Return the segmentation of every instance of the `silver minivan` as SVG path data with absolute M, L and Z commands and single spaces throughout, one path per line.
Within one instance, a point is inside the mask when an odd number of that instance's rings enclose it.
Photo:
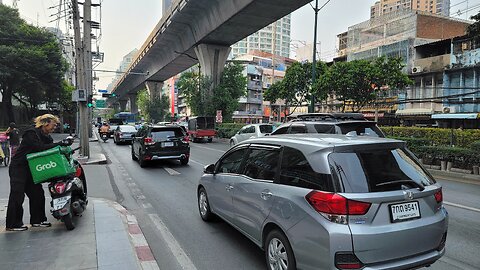
M 408 269 L 431 265 L 444 254 L 448 223 L 448 215 L 443 206 L 442 188 L 422 166 L 402 141 L 373 137 L 324 134 L 296 134 L 291 135 L 264 137 L 245 141 L 233 147 L 220 158 L 217 163 L 206 166 L 197 189 L 199 213 L 202 219 L 208 221 L 217 216 L 232 225 L 265 251 L 267 269 Z

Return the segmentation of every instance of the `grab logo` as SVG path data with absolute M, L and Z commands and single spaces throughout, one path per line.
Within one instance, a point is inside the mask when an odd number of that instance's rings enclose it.
M 40 172 L 46 170 L 50 170 L 48 169 L 55 168 L 57 165 L 58 164 L 52 161 L 49 162 L 51 163 L 44 164 L 40 164 L 35 167 L 36 169 L 36 171 Z

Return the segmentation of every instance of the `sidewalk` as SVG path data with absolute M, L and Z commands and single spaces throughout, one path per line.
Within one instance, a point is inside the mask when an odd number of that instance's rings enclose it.
M 10 270 L 37 269 L 41 270 L 45 269 L 60 270 L 70 269 L 74 270 L 99 269 L 103 270 L 114 269 L 138 269 L 145 270 L 150 269 L 155 270 L 159 268 L 135 217 L 124 208 L 116 202 L 104 199 L 90 197 L 88 207 L 81 217 L 74 217 L 76 228 L 69 232 L 62 222 L 54 218 L 49 212 L 51 198 L 47 197 L 46 202 L 47 220 L 52 223 L 52 227 L 46 228 L 35 228 L 29 227 L 28 231 L 10 232 L 5 230 L 6 211 L 8 202 L 6 198 L 0 200 L 0 269 Z M 107 163 L 106 157 L 101 153 L 101 146 L 96 141 L 90 143 L 91 158 L 87 162 L 87 164 Z M 24 224 L 29 226 L 29 205 L 27 196 L 24 203 Z M 48 191 L 44 192 L 48 197 Z

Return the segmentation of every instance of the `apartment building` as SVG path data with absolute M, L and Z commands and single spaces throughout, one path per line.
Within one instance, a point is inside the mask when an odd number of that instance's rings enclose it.
M 275 22 L 238 42 L 231 46 L 231 58 L 236 58 L 239 56 L 248 54 L 254 50 L 266 52 L 285 57 L 289 57 L 290 50 L 291 22 L 291 13 Z
M 376 2 L 371 7 L 371 11 L 370 18 L 372 19 L 380 17 L 387 14 L 405 10 L 416 10 L 438 15 L 449 16 L 450 14 L 450 0 L 382 0 Z

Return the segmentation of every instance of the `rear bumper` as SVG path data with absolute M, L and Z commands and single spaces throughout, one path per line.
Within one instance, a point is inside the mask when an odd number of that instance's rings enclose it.
M 148 153 L 148 151 L 145 155 L 145 160 L 156 160 L 175 159 L 184 159 L 189 157 L 191 152 L 187 151 L 166 151 L 164 152 L 154 152 Z
M 363 270 L 381 270 L 385 269 L 394 270 L 398 270 L 415 269 L 424 267 L 432 264 L 445 254 L 445 248 L 440 251 L 435 250 L 423 254 L 408 258 L 387 262 L 376 264 L 367 265 Z

